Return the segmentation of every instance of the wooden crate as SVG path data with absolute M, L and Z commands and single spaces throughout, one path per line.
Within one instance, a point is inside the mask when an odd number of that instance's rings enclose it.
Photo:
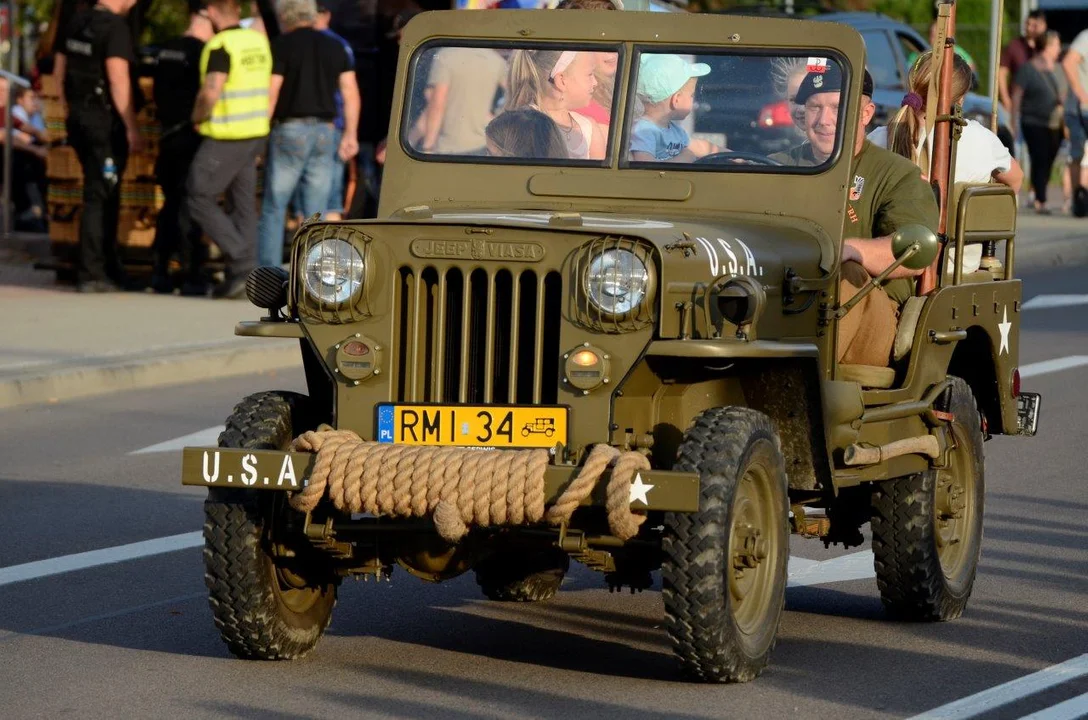
M 46 202 L 48 206 L 58 206 L 65 207 L 82 205 L 83 199 L 83 186 L 81 181 L 67 180 L 55 180 L 48 183 Z
M 149 209 L 122 208 L 119 219 L 118 230 L 118 246 L 128 248 L 150 248 L 154 240 L 157 214 Z
M 47 178 L 59 180 L 82 180 L 82 169 L 74 149 L 69 146 L 56 146 L 49 149 L 47 157 Z
M 156 155 L 150 153 L 144 152 L 130 155 L 128 159 L 123 179 L 127 181 L 131 180 L 150 179 L 155 177 L 155 171 Z
M 78 243 L 79 239 L 79 217 L 64 221 L 54 220 L 49 223 L 49 234 L 51 243 L 62 245 L 74 245 Z
M 164 199 L 161 189 L 152 181 L 130 181 L 126 179 L 121 188 L 121 208 L 127 208 L 157 211 L 161 209 Z
M 59 87 L 53 75 L 42 75 L 40 78 L 40 85 L 39 96 L 46 100 L 55 99 L 59 97 Z
M 52 98 L 43 98 L 43 107 L 42 109 L 43 117 L 47 124 L 54 122 L 64 123 L 67 118 L 67 113 L 64 105 L 60 102 L 59 98 L 54 97 Z

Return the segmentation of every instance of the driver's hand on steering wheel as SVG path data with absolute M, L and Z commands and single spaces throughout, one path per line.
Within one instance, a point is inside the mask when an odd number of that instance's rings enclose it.
M 690 140 L 689 149 L 697 158 L 723 151 L 718 146 L 702 138 L 694 138 Z

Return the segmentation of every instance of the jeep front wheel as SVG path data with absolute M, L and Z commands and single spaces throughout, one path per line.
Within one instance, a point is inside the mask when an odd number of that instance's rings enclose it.
M 214 619 L 224 642 L 233 654 L 244 659 L 279 660 L 297 659 L 312 650 L 329 624 L 336 597 L 338 578 L 321 555 L 299 542 L 292 553 L 272 554 L 273 543 L 283 546 L 282 538 L 272 538 L 278 521 L 288 509 L 280 493 L 245 490 L 210 488 L 205 504 L 204 547 L 205 578 Z M 235 407 L 218 442 L 221 447 L 286 450 L 294 435 L 314 426 L 307 414 L 308 398 L 293 393 L 267 392 L 247 397 Z
M 984 473 L 981 416 L 971 389 L 963 379 L 953 377 L 946 409 L 952 413 L 951 431 L 953 443 L 946 466 L 879 484 L 873 491 L 871 523 L 876 574 L 882 601 L 891 615 L 908 620 L 946 621 L 959 617 L 965 608 L 973 587 L 980 555 L 983 527 Z
M 756 678 L 767 664 L 774 644 L 785 598 L 788 555 L 788 513 L 787 484 L 779 438 L 769 417 L 747 408 L 730 407 L 705 410 L 685 435 L 674 469 L 700 474 L 700 509 L 694 513 L 666 513 L 662 578 L 667 632 L 685 673 L 703 682 L 745 682 Z

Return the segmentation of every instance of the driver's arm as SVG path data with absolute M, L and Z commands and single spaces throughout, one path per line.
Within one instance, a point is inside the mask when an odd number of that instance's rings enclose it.
M 843 261 L 856 261 L 874 278 L 895 261 L 892 249 L 891 235 L 871 239 L 851 238 L 844 241 Z M 889 275 L 889 279 L 916 276 L 923 273 L 924 269 L 915 270 L 901 266 Z
M 878 275 L 894 262 L 891 237 L 898 228 L 911 224 L 920 224 L 936 232 L 938 225 L 938 209 L 935 197 L 929 185 L 921 179 L 920 171 L 913 166 L 908 172 L 903 172 L 896 181 L 888 183 L 881 191 L 881 195 L 874 204 L 875 209 L 872 221 L 872 238 L 849 238 L 844 241 L 843 261 L 852 260 L 860 263 L 871 276 Z M 890 274 L 888 278 L 900 278 L 921 275 L 925 270 L 915 270 L 901 266 Z

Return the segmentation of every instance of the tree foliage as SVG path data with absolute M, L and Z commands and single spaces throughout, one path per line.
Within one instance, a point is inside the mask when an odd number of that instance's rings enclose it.
M 146 19 L 140 42 L 146 44 L 156 43 L 183 32 L 188 23 L 188 6 L 186 0 L 152 0 Z M 22 4 L 24 15 L 23 19 L 36 27 L 42 24 L 51 22 L 55 7 L 62 0 L 23 0 Z

